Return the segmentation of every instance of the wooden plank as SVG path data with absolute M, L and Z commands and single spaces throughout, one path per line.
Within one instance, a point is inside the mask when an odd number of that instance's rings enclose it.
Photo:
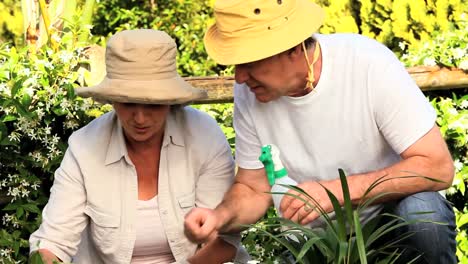
M 408 72 L 422 91 L 446 90 L 462 88 L 468 88 L 468 73 L 456 68 L 441 68 L 437 66 L 430 67 L 422 66 L 413 67 L 407 68 Z M 208 98 L 194 102 L 195 104 L 218 103 L 233 102 L 233 91 L 234 79 L 231 75 L 224 77 L 189 77 L 183 78 L 193 86 L 204 89 L 208 92 Z
M 429 67 L 425 66 L 419 66 L 415 67 L 406 68 L 419 87 L 424 91 L 441 90 L 445 90 L 461 88 L 468 88 L 468 72 L 465 72 L 460 69 L 452 68 L 443 68 L 436 66 Z
M 456 68 L 443 68 L 436 66 L 431 67 L 421 66 L 407 68 L 409 73 L 419 87 L 424 91 L 445 90 L 463 88 L 468 88 L 468 73 Z M 189 77 L 183 78 L 195 87 L 205 89 L 208 93 L 208 98 L 194 102 L 199 104 L 212 103 L 224 103 L 233 101 L 233 91 L 234 79 L 231 75 L 224 77 Z M 101 81 L 105 75 L 105 68 L 104 59 L 105 49 L 97 45 L 89 46 L 85 51 L 89 58 L 90 62 L 90 74 L 86 80 L 87 84 L 91 86 Z

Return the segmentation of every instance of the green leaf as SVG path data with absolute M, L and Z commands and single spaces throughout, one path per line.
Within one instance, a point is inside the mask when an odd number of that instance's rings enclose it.
M 21 103 L 25 109 L 28 109 L 32 101 L 32 99 L 29 95 L 29 94 L 24 93 L 21 99 Z
M 10 203 L 8 204 L 1 210 L 6 211 L 13 211 L 17 209 L 18 208 L 18 204 L 14 203 Z
M 313 247 L 316 242 L 322 239 L 323 238 L 317 237 L 308 238 L 310 239 L 302 246 L 302 247 L 299 253 L 296 258 L 298 259 L 296 260 L 302 260 L 302 259 L 307 252 Z
M 347 181 L 346 176 L 343 170 L 340 167 L 339 171 L 339 175 L 343 193 L 344 205 L 345 210 L 347 219 L 350 225 L 352 225 L 353 221 L 353 212 L 352 201 L 350 196 L 349 187 Z
M 25 78 L 20 78 L 22 79 L 17 80 L 14 83 L 11 90 L 11 97 L 13 98 L 17 95 L 19 91 L 22 87 L 25 80 Z
M 7 138 L 8 134 L 8 129 L 4 123 L 3 121 L 1 122 L 0 123 L 0 140 L 4 139 L 2 138 Z
M 39 208 L 34 204 L 23 204 L 22 207 L 27 211 L 40 214 L 41 212 Z
M 360 222 L 359 213 L 356 211 L 353 212 L 354 219 L 354 223 L 356 238 L 356 242 L 359 254 L 360 263 L 363 264 L 367 264 L 366 249 L 363 236 Z
M 24 209 L 22 207 L 18 207 L 16 210 L 16 216 L 18 219 L 22 217 L 24 213 Z
M 9 115 L 11 114 L 3 116 L 2 120 L 0 121 L 5 122 L 13 121 L 17 120 L 17 116 L 13 115 Z
M 37 252 L 32 253 L 29 258 L 28 263 L 29 264 L 44 264 L 44 263 L 40 254 L 36 251 Z
M 326 188 L 322 186 L 325 190 L 326 191 L 333 206 L 334 212 L 335 212 L 336 222 L 338 226 L 338 237 L 340 242 L 345 242 L 347 239 L 346 221 L 340 204 L 335 195 L 332 193 Z

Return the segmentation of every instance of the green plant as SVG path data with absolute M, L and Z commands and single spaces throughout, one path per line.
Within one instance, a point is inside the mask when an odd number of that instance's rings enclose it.
M 420 65 L 433 66 L 438 64 L 439 65 L 447 67 L 456 67 L 468 71 L 468 19 L 467 14 L 463 14 L 458 24 L 460 28 L 441 33 L 434 33 L 434 38 L 428 41 L 408 46 L 408 44 L 404 42 L 400 43 L 400 47 L 405 54 L 401 57 L 402 62 L 407 66 Z
M 59 164 L 67 145 L 66 140 L 73 131 L 87 123 L 95 116 L 108 110 L 88 100 L 76 98 L 73 89 L 83 84 L 86 61 L 85 48 L 75 41 L 81 33 L 72 27 L 62 35 L 60 49 L 56 51 L 46 46 L 38 50 L 36 54 L 30 54 L 27 47 L 17 49 L 6 45 L 0 45 L 0 196 L 1 224 L 0 229 L 0 263 L 10 263 L 25 262 L 29 253 L 28 237 L 37 228 L 41 220 L 41 209 L 47 200 L 54 172 Z
M 455 175 L 453 184 L 447 191 L 447 198 L 454 206 L 456 215 L 458 232 L 457 239 L 457 253 L 460 263 L 468 262 L 468 238 L 467 234 L 468 228 L 467 222 L 468 216 L 468 128 L 468 89 L 458 89 L 460 90 L 449 91 L 427 92 L 426 95 L 431 102 L 437 113 L 437 123 L 453 157 L 455 168 Z M 435 36 L 433 40 L 428 41 L 421 45 L 408 46 L 404 44 L 400 45 L 405 53 L 400 60 L 408 66 L 417 65 L 440 65 L 446 67 L 458 67 L 468 71 L 468 33 L 466 29 L 468 26 L 468 18 L 465 14 L 460 17 L 459 21 L 460 29 L 441 33 Z
M 371 204 L 389 194 L 383 193 L 373 197 L 365 198 L 375 187 L 390 179 L 386 176 L 382 177 L 371 185 L 365 193 L 363 201 L 355 209 L 352 205 L 345 173 L 340 168 L 339 175 L 343 192 L 344 204 L 343 209 L 335 195 L 324 187 L 333 206 L 336 219 L 331 219 L 320 205 L 312 196 L 295 186 L 283 185 L 297 192 L 298 194 L 285 193 L 305 202 L 309 206 L 316 209 L 325 219 L 326 227 L 312 229 L 287 219 L 279 218 L 268 219 L 261 223 L 268 228 L 258 229 L 259 232 L 279 243 L 286 249 L 276 256 L 282 263 L 392 263 L 399 258 L 402 252 L 398 244 L 413 234 L 409 232 L 381 244 L 377 243 L 388 233 L 403 226 L 424 220 L 406 220 L 392 214 L 384 213 L 370 220 L 363 226 L 359 218 L 360 212 Z M 384 224 L 378 226 L 382 216 L 391 219 Z M 436 181 L 426 177 L 407 175 L 399 178 L 407 178 L 422 177 L 432 181 Z M 415 214 L 424 214 L 430 212 L 415 212 Z
M 211 2 L 207 0 L 199 1 L 190 0 L 174 1 L 108 0 L 108 1 L 99 1 L 94 19 L 93 34 L 99 36 L 102 41 L 108 36 L 118 31 L 126 29 L 145 28 L 152 28 L 164 31 L 176 40 L 179 52 L 177 58 L 178 70 L 181 76 L 207 76 L 216 74 L 223 71 L 224 67 L 218 65 L 211 59 L 207 55 L 203 43 L 203 36 L 207 26 L 214 22 L 212 13 Z

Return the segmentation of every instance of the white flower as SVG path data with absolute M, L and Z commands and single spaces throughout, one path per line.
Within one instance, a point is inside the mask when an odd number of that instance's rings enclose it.
M 59 43 L 61 40 L 60 36 L 59 35 L 55 33 L 55 35 L 54 33 L 51 37 L 55 42 Z
M 465 58 L 460 62 L 458 67 L 463 70 L 468 70 L 468 57 L 466 58 Z
M 55 145 L 57 145 L 60 139 L 60 137 L 56 135 L 55 134 L 52 138 L 51 143 Z
M 60 52 L 59 56 L 60 60 L 64 63 L 69 63 L 72 58 L 73 58 L 73 54 L 72 53 L 65 51 L 61 51 L 63 52 Z
M 33 190 L 37 190 L 40 186 L 40 182 L 38 180 L 36 183 L 35 181 L 33 185 L 31 185 L 31 187 Z
M 4 257 L 8 257 L 9 260 L 11 256 L 11 255 L 13 252 L 13 250 L 9 248 L 7 249 L 0 249 L 0 256 Z
M 78 127 L 79 125 L 76 121 L 72 120 L 67 120 L 69 121 L 64 122 L 64 128 L 69 129 L 74 129 Z
M 7 194 L 9 196 L 13 196 L 12 201 L 15 201 L 17 197 L 21 196 L 20 195 L 20 191 L 18 187 L 9 187 Z
M 436 64 L 436 62 L 434 58 L 428 57 L 424 59 L 423 64 L 423 65 L 428 66 L 435 66 Z
M 54 69 L 54 65 L 49 61 L 46 61 L 44 64 L 45 67 L 50 69 Z
M 34 94 L 35 90 L 33 87 L 34 86 L 29 86 L 25 88 L 24 91 L 24 92 L 30 96 L 31 98 Z
M 464 109 L 467 108 L 468 108 L 468 100 L 463 100 L 460 105 L 460 107 Z
M 18 73 L 20 75 L 28 76 L 32 73 L 31 72 L 29 68 L 23 68 L 19 70 Z
M 6 84 L 4 83 L 0 83 L 0 93 L 5 93 L 5 94 L 9 93 L 9 90 Z
M 21 197 L 24 197 L 22 198 L 27 197 L 28 197 L 30 192 L 29 190 L 25 189 L 23 190 L 22 191 Z
M 43 118 L 45 114 L 42 108 L 39 108 L 36 110 L 35 111 L 37 115 L 39 120 L 41 120 Z
M 5 214 L 2 218 L 2 220 L 4 227 L 7 223 L 11 222 L 12 218 L 13 217 L 8 214 L 6 212 Z
M 401 50 L 405 50 L 406 44 L 403 42 L 399 42 L 398 45 Z
M 51 129 L 47 124 L 45 128 L 44 127 L 44 132 L 46 135 L 50 135 L 51 133 Z
M 450 123 L 448 126 L 449 129 L 455 129 L 460 128 L 465 129 L 465 127 L 468 127 L 468 126 L 466 126 L 461 120 L 457 120 L 455 121 Z
M 8 182 L 6 181 L 8 180 L 4 179 L 0 182 L 0 190 L 1 188 L 2 187 L 6 187 Z
M 466 52 L 467 54 L 466 50 L 460 48 L 456 48 L 452 50 L 453 54 L 453 57 L 456 59 L 460 59 L 467 55 Z
M 462 162 L 461 163 L 459 159 L 457 159 L 454 161 L 454 165 L 457 172 L 461 170 L 462 169 L 464 164 Z
M 66 109 L 68 109 L 71 105 L 69 101 L 65 99 L 64 98 L 60 104 L 61 108 Z
M 12 132 L 8 137 L 10 141 L 15 141 L 20 142 L 20 134 L 16 132 Z

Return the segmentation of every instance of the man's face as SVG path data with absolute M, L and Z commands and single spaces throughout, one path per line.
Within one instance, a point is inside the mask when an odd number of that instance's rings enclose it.
M 251 92 L 255 94 L 257 100 L 264 103 L 277 99 L 282 96 L 288 95 L 292 92 L 297 89 L 297 81 L 294 75 L 294 70 L 291 59 L 285 52 L 277 55 L 250 63 L 235 65 L 235 79 L 237 83 L 245 83 L 249 87 Z

